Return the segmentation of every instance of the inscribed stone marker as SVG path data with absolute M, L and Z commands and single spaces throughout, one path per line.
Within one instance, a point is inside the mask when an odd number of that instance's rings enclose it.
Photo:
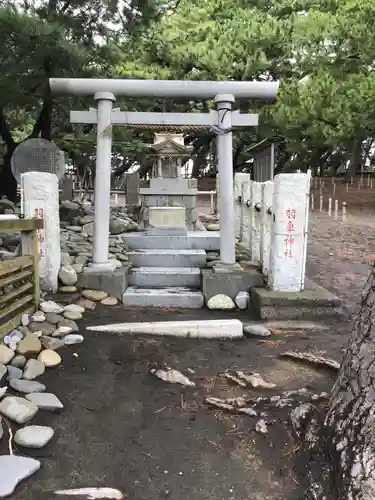
M 275 177 L 275 187 L 273 200 L 274 214 L 274 228 L 272 237 L 270 262 L 269 283 L 272 290 L 283 292 L 298 292 L 304 289 L 304 282 L 306 259 L 307 231 L 308 221 L 308 206 L 310 182 L 310 174 L 298 173 L 291 174 L 280 174 Z
M 41 281 L 41 286 L 45 291 L 50 290 L 56 293 L 58 286 L 58 273 L 61 259 L 60 238 L 58 178 L 55 174 L 40 172 L 28 172 L 21 175 L 22 211 L 26 218 L 42 218 L 44 221 L 44 229 L 38 232 L 38 247 L 40 258 L 39 269 Z

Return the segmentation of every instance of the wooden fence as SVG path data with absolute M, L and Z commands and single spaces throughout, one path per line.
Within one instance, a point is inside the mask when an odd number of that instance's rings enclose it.
M 22 241 L 21 248 L 21 256 L 16 257 L 0 261 L 0 340 L 8 333 L 19 326 L 21 323 L 21 318 L 23 314 L 31 314 L 35 312 L 39 306 L 40 294 L 38 262 L 39 264 L 38 241 L 38 230 L 43 229 L 43 219 L 13 219 L 11 220 L 0 220 L 0 233 L 21 232 Z

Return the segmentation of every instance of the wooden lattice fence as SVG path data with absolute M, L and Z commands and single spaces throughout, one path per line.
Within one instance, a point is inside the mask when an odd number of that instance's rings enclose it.
M 39 230 L 43 229 L 43 220 L 39 219 L 13 219 L 11 220 L 0 220 L 0 233 L 6 233 L 21 232 L 22 237 L 21 252 L 21 256 L 16 257 L 0 261 L 0 340 L 8 333 L 19 326 L 21 323 L 21 318 L 23 314 L 31 314 L 35 312 L 39 306 L 40 294 L 38 262 L 39 264 L 38 241 Z

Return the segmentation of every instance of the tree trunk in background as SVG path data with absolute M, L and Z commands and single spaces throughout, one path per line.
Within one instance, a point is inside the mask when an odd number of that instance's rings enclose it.
M 0 194 L 7 197 L 10 201 L 17 201 L 17 182 L 14 177 L 11 170 L 11 158 L 15 149 L 17 145 L 15 144 L 8 148 L 7 152 L 3 159 L 4 163 L 0 171 Z
M 346 179 L 350 179 L 350 178 L 355 176 L 358 170 L 360 170 L 362 166 L 362 141 L 356 140 L 354 141 L 353 142 L 352 149 L 350 155 L 349 161 L 349 165 L 345 175 Z
M 210 148 L 210 142 L 208 142 L 203 145 L 200 150 L 196 155 L 193 160 L 193 165 L 191 177 L 194 178 L 198 178 L 200 175 L 201 169 L 207 166 L 207 158 Z

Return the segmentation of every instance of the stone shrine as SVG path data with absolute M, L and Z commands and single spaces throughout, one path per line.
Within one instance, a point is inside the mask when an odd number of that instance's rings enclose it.
M 142 204 L 141 221 L 142 227 L 152 232 L 163 230 L 177 231 L 185 235 L 187 230 L 195 230 L 197 221 L 196 201 L 197 197 L 197 180 L 182 178 L 181 173 L 182 168 L 191 155 L 193 147 L 184 145 L 183 134 L 164 133 L 155 133 L 154 144 L 150 145 L 152 160 L 153 158 L 152 174 L 148 187 L 140 188 L 140 195 Z

